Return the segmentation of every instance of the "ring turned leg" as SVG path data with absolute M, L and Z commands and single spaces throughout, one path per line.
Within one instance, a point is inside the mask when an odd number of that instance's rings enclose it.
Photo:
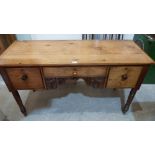
M 129 95 L 126 103 L 122 108 L 122 112 L 125 113 L 128 111 L 134 97 L 137 91 L 137 89 L 133 88 L 132 88 Z
M 13 91 L 12 92 L 12 93 L 20 109 L 20 111 L 25 115 L 23 116 L 27 116 L 27 112 L 26 109 L 23 104 L 19 94 L 17 90 Z

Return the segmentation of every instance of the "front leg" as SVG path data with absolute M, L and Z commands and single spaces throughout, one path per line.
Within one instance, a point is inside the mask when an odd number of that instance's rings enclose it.
M 27 112 L 26 109 L 23 104 L 20 96 L 17 90 L 13 90 L 15 91 L 12 91 L 12 93 L 20 109 L 20 111 L 25 115 L 23 116 L 27 116 Z
M 12 94 L 14 97 L 20 109 L 20 111 L 25 115 L 23 116 L 27 116 L 27 113 L 25 108 L 20 97 L 19 93 L 18 92 L 13 86 L 10 80 L 10 78 L 9 78 L 7 73 L 5 69 L 4 68 L 0 68 L 0 73 L 2 76 L 3 80 L 4 80 L 9 91 L 13 93 Z
M 126 103 L 122 108 L 122 112 L 125 113 L 128 111 L 134 97 L 137 91 L 137 89 L 133 88 L 132 88 L 129 95 Z

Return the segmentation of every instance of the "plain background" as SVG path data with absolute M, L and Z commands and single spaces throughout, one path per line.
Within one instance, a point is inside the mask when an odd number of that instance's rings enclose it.
M 17 39 L 20 40 L 82 40 L 82 34 L 16 34 Z M 124 34 L 124 40 L 132 40 L 134 35 L 135 34 Z
M 0 17 L 1 21 L 0 26 L 0 33 L 29 34 L 91 34 L 95 33 L 100 34 L 120 33 L 127 34 L 143 33 L 148 34 L 155 32 L 154 9 L 154 1 L 152 0 L 107 0 L 1 0 L 0 3 L 1 7 L 0 12 Z M 115 154 L 131 154 L 145 154 L 154 155 L 155 126 L 154 122 L 69 122 L 0 122 L 0 153 L 5 155 L 16 154 L 16 155 L 21 154 L 25 155 L 30 154 L 35 154 L 39 155 L 43 154 L 50 155 L 52 154 L 57 155 L 76 155 L 87 154 L 92 155 Z

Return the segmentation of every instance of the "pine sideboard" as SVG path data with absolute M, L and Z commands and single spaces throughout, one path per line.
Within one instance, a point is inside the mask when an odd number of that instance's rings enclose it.
M 80 41 L 16 41 L 3 52 L 0 56 L 0 70 L 2 77 L 6 84 L 9 90 L 13 95 L 22 113 L 26 116 L 27 114 L 26 109 L 23 104 L 19 94 L 17 90 L 30 90 L 49 89 L 53 89 L 58 87 L 62 84 L 67 83 L 68 79 L 75 80 L 82 78 L 88 86 L 91 86 L 95 88 L 117 88 L 121 89 L 126 88 L 131 88 L 127 101 L 121 109 L 123 113 L 127 112 L 134 97 L 137 91 L 140 87 L 147 72 L 148 68 L 150 64 L 154 63 L 152 59 L 147 55 L 132 41 L 99 41 L 95 40 L 91 41 L 85 40 Z

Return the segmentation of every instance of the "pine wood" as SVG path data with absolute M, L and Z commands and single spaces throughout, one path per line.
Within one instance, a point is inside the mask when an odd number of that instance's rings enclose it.
M 137 90 L 139 89 L 147 72 L 149 65 L 155 62 L 148 56 L 132 41 L 16 41 L 0 55 L 0 70 L 3 78 L 8 88 L 12 93 L 18 104 L 22 113 L 26 116 L 26 110 L 23 105 L 17 90 L 22 89 L 38 89 L 55 88 L 59 85 L 64 83 L 69 80 L 76 80 L 79 78 L 83 78 L 86 83 L 90 86 L 97 88 L 132 88 L 126 104 L 122 107 L 122 111 L 125 112 L 127 111 Z
M 38 68 L 7 68 L 6 71 L 11 81 L 11 82 L 15 89 L 39 89 L 43 88 L 43 84 L 40 71 Z M 26 80 L 22 80 L 22 78 L 25 74 L 27 77 L 27 79 Z
M 49 78 L 52 77 L 96 77 L 105 76 L 106 74 L 106 72 L 107 68 L 105 67 L 44 67 L 43 69 L 45 77 Z
M 142 67 L 132 66 L 133 67 L 129 66 L 124 66 L 126 67 L 111 67 L 110 69 L 108 81 L 107 86 L 107 88 L 133 88 L 135 87 L 140 75 L 141 71 L 142 71 Z M 123 76 L 125 76 L 127 77 L 123 79 Z
M 15 66 L 13 65 L 22 66 L 61 66 L 68 65 L 66 66 L 75 65 L 122 65 L 127 64 L 131 65 L 136 64 L 136 65 L 153 63 L 153 60 L 148 56 L 132 41 L 15 41 L 0 57 L 0 66 Z

